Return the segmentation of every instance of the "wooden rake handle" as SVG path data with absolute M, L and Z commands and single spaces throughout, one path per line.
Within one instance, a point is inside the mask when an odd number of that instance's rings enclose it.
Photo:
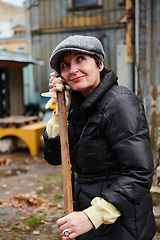
M 64 201 L 64 205 L 65 215 L 66 215 L 72 212 L 73 210 L 72 187 L 71 176 L 70 160 L 69 147 L 68 132 L 67 121 L 67 117 L 65 101 L 65 93 L 63 92 L 57 92 L 58 98 L 58 105 L 59 119 L 60 133 L 61 153 L 62 166 L 63 180 L 63 185 Z

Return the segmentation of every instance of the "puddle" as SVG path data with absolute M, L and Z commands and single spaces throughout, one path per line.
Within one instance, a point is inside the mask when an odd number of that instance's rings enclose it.
M 24 168 L 25 169 L 21 168 L 16 168 L 18 169 L 10 169 L 4 170 L 0 170 L 0 178 L 5 177 L 16 176 L 22 173 L 27 173 L 28 171 L 28 170 Z

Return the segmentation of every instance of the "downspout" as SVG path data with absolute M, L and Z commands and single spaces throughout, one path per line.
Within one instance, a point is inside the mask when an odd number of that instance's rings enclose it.
M 134 17 L 135 19 L 134 12 L 134 0 L 126 0 L 126 14 L 127 18 L 126 31 L 126 54 L 127 72 L 127 85 L 130 89 L 134 91 Z
M 23 69 L 24 74 L 25 90 L 25 103 L 26 105 L 30 103 L 35 103 L 35 95 L 34 91 L 35 87 L 34 85 L 33 68 L 33 64 L 31 64 L 26 67 L 28 68 Z M 31 27 L 31 13 L 30 0 L 26 0 L 24 4 L 25 4 L 25 10 L 26 26 L 26 35 L 27 49 L 27 53 L 31 59 L 32 57 L 32 44 Z
M 32 43 L 31 28 L 31 15 L 30 11 L 31 13 L 30 1 L 26 1 L 25 4 L 25 16 L 27 21 L 26 30 L 27 46 L 27 52 L 28 54 L 32 54 Z
M 135 0 L 135 91 L 136 95 L 139 95 L 138 84 L 139 86 L 139 72 L 138 74 L 139 68 L 139 17 L 140 11 L 139 0 Z

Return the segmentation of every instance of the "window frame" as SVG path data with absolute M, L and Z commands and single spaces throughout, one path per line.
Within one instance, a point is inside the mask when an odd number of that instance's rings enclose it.
M 96 0 L 96 3 L 94 4 L 86 4 L 78 6 L 75 5 L 75 1 L 77 0 L 72 0 L 72 9 L 85 9 L 83 8 L 87 9 L 92 8 L 97 8 L 102 7 L 102 1 L 100 0 Z M 83 0 L 86 1 L 88 0 Z

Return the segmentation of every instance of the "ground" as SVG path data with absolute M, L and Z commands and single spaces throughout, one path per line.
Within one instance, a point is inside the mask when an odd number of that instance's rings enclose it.
M 44 161 L 42 151 L 39 152 L 38 156 L 34 157 L 30 156 L 28 149 L 24 148 L 10 154 L 6 153 L 4 154 L 0 154 L 0 223 L 0 240 L 53 240 L 53 239 L 57 240 L 62 239 L 61 233 L 57 228 L 56 222 L 58 218 L 64 215 L 63 193 L 62 178 L 62 171 L 61 167 L 55 167 L 48 164 Z M 160 234 L 157 232 L 154 240 L 160 239 Z
M 29 240 L 44 240 L 61 239 L 61 233 L 57 228 L 56 222 L 59 217 L 64 215 L 62 176 L 62 171 L 61 167 L 54 167 L 46 163 L 43 157 L 42 151 L 40 151 L 39 155 L 35 157 L 31 157 L 27 149 L 22 149 L 11 154 L 0 154 L 0 226 L 0 240 L 24 239 Z

